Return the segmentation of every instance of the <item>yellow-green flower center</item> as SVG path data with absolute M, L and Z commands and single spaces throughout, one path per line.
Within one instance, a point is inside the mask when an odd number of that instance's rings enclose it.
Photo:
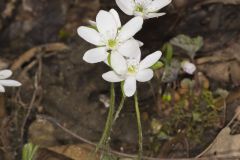
M 128 67 L 128 74 L 132 74 L 130 75 L 135 74 L 136 74 L 138 70 L 137 66 L 133 65 L 129 66 Z
M 142 5 L 136 5 L 135 10 L 137 12 L 142 12 L 140 13 L 144 12 L 144 9 Z
M 109 39 L 111 40 L 108 40 L 108 47 L 111 48 L 115 48 L 117 44 L 117 41 L 113 39 Z

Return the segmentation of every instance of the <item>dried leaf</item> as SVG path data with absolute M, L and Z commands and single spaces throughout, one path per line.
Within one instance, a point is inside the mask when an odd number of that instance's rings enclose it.
M 89 149 L 89 146 L 85 145 L 68 145 L 64 146 L 60 146 L 48 148 L 50 150 L 63 155 L 72 159 L 77 160 L 88 160 L 86 159 L 98 160 L 99 158 L 99 156 L 97 155 L 94 156 L 91 149 Z
M 227 48 L 219 50 L 209 53 L 212 56 L 200 58 L 196 60 L 196 64 L 198 65 L 198 70 L 204 72 L 209 77 L 217 81 L 232 83 L 235 87 L 240 85 L 240 74 L 239 70 L 240 66 L 240 56 L 239 51 L 240 49 L 239 40 L 238 40 L 227 47 Z
M 230 81 L 229 74 L 230 74 L 229 71 L 229 63 L 225 63 L 227 62 L 223 63 L 211 64 L 211 63 L 199 66 L 198 65 L 198 69 L 202 72 L 203 72 L 209 77 L 214 80 L 224 82 L 228 82 Z
M 240 70 L 239 72 L 240 67 L 240 63 L 236 62 L 233 62 L 232 64 L 231 62 L 230 71 L 232 81 L 235 86 L 239 86 L 240 84 Z
M 231 129 L 228 127 L 226 127 L 220 132 L 209 149 L 203 156 L 204 157 L 214 156 L 216 158 L 224 158 L 239 157 L 240 155 L 240 151 L 239 153 L 240 147 L 240 134 L 236 135 L 230 135 Z

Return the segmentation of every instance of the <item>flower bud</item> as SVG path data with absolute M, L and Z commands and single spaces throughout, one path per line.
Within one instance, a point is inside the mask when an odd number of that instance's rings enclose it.
M 192 63 L 188 61 L 183 61 L 181 64 L 182 69 L 187 73 L 189 74 L 193 74 L 196 70 L 196 66 Z

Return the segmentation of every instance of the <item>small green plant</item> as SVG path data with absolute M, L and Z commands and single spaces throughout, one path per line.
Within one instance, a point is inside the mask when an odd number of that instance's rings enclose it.
M 181 82 L 180 87 L 176 89 L 163 94 L 160 98 L 161 104 L 159 107 L 161 117 L 164 116 L 165 118 L 160 120 L 160 119 L 153 118 L 151 123 L 152 131 L 154 135 L 153 142 L 158 142 L 158 144 L 153 144 L 154 149 L 157 153 L 161 146 L 161 142 L 172 139 L 179 134 L 185 135 L 193 144 L 197 145 L 203 143 L 203 136 L 205 131 L 211 128 L 217 129 L 221 121 L 221 114 L 222 108 L 215 104 L 220 101 L 218 100 L 222 97 L 220 96 L 215 97 L 212 91 L 208 90 L 208 85 L 203 84 L 207 82 L 201 82 L 201 84 L 197 84 L 197 82 L 193 80 L 187 79 L 183 79 Z
M 28 143 L 24 145 L 22 152 L 22 160 L 34 160 L 36 152 L 37 152 L 38 148 L 38 146 L 31 143 Z

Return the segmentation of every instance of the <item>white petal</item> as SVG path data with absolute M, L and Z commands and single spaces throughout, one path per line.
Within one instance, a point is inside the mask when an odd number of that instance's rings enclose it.
M 146 82 L 152 79 L 153 77 L 153 71 L 150 69 L 143 69 L 145 70 L 140 70 L 137 75 L 136 77 L 137 81 L 142 82 Z
M 10 70 L 1 70 L 0 73 L 0 79 L 4 79 L 8 78 L 12 75 L 12 71 Z
M 17 86 L 15 87 L 20 86 L 21 86 L 21 83 L 17 82 L 19 81 L 11 80 L 0 80 L 0 85 L 5 86 L 14 86 L 12 87 Z
M 116 52 L 112 52 L 111 55 L 111 66 L 116 73 L 122 75 L 126 73 L 127 71 L 127 63 L 125 59 L 120 53 Z
M 139 49 L 139 44 L 136 40 L 132 39 L 131 39 L 129 40 L 128 40 L 125 42 L 121 44 L 120 45 L 118 49 L 117 50 L 118 52 L 126 57 L 137 57 L 140 53 L 141 55 L 140 47 Z
M 182 67 L 185 72 L 189 74 L 193 74 L 196 70 L 196 66 L 192 63 L 191 63 L 188 61 L 183 61 L 181 64 Z
M 124 80 L 123 78 L 118 75 L 113 71 L 109 71 L 109 72 L 104 73 L 102 76 L 103 79 L 109 82 L 114 82 L 112 83 L 116 82 L 120 82 Z
M 96 22 L 91 20 L 89 20 L 88 23 L 92 26 L 96 26 Z
M 127 77 L 127 78 L 124 83 L 124 92 L 127 97 L 129 97 L 133 96 L 136 91 L 136 78 L 132 76 L 131 76 Z
M 149 4 L 147 8 L 149 12 L 155 12 L 166 6 L 171 3 L 172 0 L 153 0 L 151 4 L 150 5 Z
M 106 11 L 102 10 L 101 9 L 97 15 L 96 19 L 97 27 L 100 33 L 104 35 L 106 39 L 107 38 L 110 39 L 115 38 L 117 31 L 117 26 L 114 16 L 110 13 Z
M 133 15 L 135 5 L 133 1 L 134 0 L 116 0 L 116 2 L 118 6 L 125 14 L 129 15 Z
M 0 92 L 5 92 L 5 88 L 1 85 L 0 86 Z
M 119 35 L 118 36 L 118 37 L 121 43 L 122 42 L 124 41 L 127 40 L 132 37 L 140 30 L 141 30 L 143 23 L 143 18 L 141 17 L 135 17 L 133 18 L 124 25 L 120 31 Z
M 83 60 L 89 63 L 96 63 L 101 62 L 107 59 L 108 53 L 107 55 L 106 48 L 104 47 L 99 47 L 97 48 L 91 49 L 86 52 L 83 57 Z
M 167 13 L 149 13 L 145 15 L 145 19 L 155 18 L 165 15 Z
M 145 44 L 144 43 L 138 40 L 136 40 L 138 43 L 140 48 L 141 47 Z
M 88 27 L 82 26 L 77 29 L 78 35 L 88 42 L 95 45 L 102 45 L 100 34 L 94 29 Z
M 108 12 L 110 12 L 112 14 L 116 22 L 118 28 L 122 27 L 121 26 L 121 23 L 119 15 L 116 10 L 112 9 Z
M 161 51 L 157 51 L 153 53 L 144 58 L 140 63 L 140 67 L 139 65 L 140 70 L 143 69 L 149 68 L 150 67 L 156 63 L 160 58 L 162 54 Z

